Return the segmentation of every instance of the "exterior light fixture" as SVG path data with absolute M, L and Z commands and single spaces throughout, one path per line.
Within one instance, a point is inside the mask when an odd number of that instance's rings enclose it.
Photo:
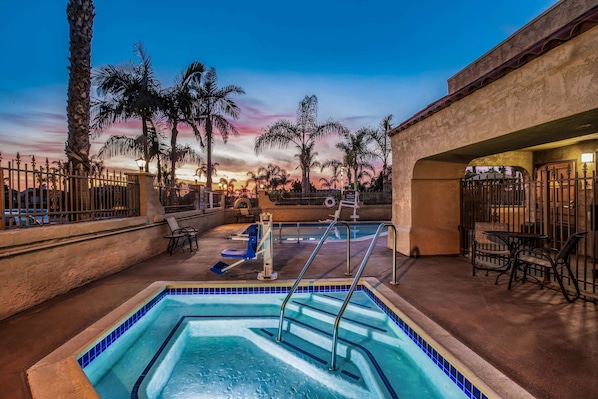
M 193 177 L 196 184 L 200 183 L 199 182 L 199 178 L 198 174 L 194 174 Z
M 581 156 L 581 162 L 585 164 L 586 163 L 593 163 L 594 161 L 594 154 L 592 153 L 582 153 Z
M 146 161 L 142 158 L 139 158 L 135 160 L 135 161 L 139 168 L 139 172 L 144 172 L 144 169 L 146 165 Z

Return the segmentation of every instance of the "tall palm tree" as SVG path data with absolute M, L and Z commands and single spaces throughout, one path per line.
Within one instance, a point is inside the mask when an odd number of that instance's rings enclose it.
M 300 165 L 302 164 L 306 166 L 307 181 L 311 183 L 311 169 L 321 167 L 321 163 L 315 159 L 319 153 L 313 151 L 315 147 L 315 142 L 311 142 L 306 146 L 305 151 L 301 154 L 297 154 L 294 156 L 300 159 Z
M 109 127 L 116 122 L 137 118 L 141 119 L 142 125 L 142 137 L 143 157 L 146 161 L 145 171 L 149 172 L 149 131 L 150 121 L 154 119 L 161 105 L 160 96 L 160 82 L 155 78 L 151 62 L 151 58 L 146 52 L 142 44 L 138 43 L 134 45 L 135 54 L 140 58 L 140 63 L 136 64 L 132 62 L 124 65 L 104 66 L 94 71 L 93 80 L 97 87 L 96 91 L 100 98 L 93 103 L 94 116 L 92 126 L 95 131 L 100 131 Z
M 91 102 L 90 98 L 91 88 L 91 46 L 93 29 L 94 7 L 92 0 L 69 0 L 66 10 L 69 27 L 69 48 L 70 52 L 69 63 L 69 78 L 67 98 L 67 113 L 68 137 L 65 148 L 66 156 L 71 165 L 77 169 L 82 166 L 89 170 L 90 128 L 90 114 Z
M 293 145 L 298 152 L 297 157 L 299 158 L 302 177 L 301 182 L 303 195 L 307 195 L 310 191 L 309 171 L 313 160 L 309 153 L 313 148 L 314 143 L 319 139 L 332 134 L 341 134 L 345 132 L 346 128 L 338 122 L 330 120 L 320 125 L 317 120 L 317 109 L 318 103 L 316 95 L 311 96 L 306 96 L 299 104 L 296 121 L 295 123 L 285 119 L 281 119 L 266 128 L 255 140 L 254 147 L 256 154 L 267 148 L 286 149 L 289 145 Z
M 214 132 L 218 132 L 222 137 L 226 145 L 230 134 L 237 135 L 239 134 L 235 126 L 226 119 L 228 117 L 238 119 L 240 110 L 232 96 L 236 94 L 245 94 L 244 90 L 238 86 L 230 85 L 219 88 L 217 84 L 217 75 L 214 68 L 210 68 L 206 74 L 202 84 L 198 91 L 199 101 L 199 107 L 196 113 L 196 117 L 200 127 L 203 128 L 205 135 L 204 145 L 206 149 L 208 170 L 206 188 L 211 191 L 212 189 L 212 147 L 214 143 Z M 196 135 L 200 139 L 198 131 Z
M 387 182 L 388 178 L 388 162 L 391 152 L 391 147 L 389 141 L 388 134 L 392 128 L 392 114 L 385 117 L 382 121 L 378 130 L 373 131 L 373 142 L 375 146 L 374 151 L 375 155 L 383 161 L 382 171 L 383 183 Z
M 175 182 L 175 177 L 176 163 L 184 154 L 177 154 L 179 147 L 177 143 L 179 124 L 186 124 L 194 130 L 196 136 L 200 140 L 199 132 L 194 122 L 193 117 L 198 101 L 196 90 L 201 82 L 202 75 L 205 70 L 204 64 L 197 62 L 192 62 L 181 74 L 175 81 L 173 86 L 165 90 L 162 94 L 161 99 L 162 107 L 161 111 L 167 124 L 171 128 L 170 147 L 172 151 L 170 170 L 172 174 L 171 181 Z
M 351 172 L 352 173 L 348 173 L 350 185 L 351 176 L 354 176 L 353 186 L 356 191 L 358 188 L 358 180 L 361 174 L 362 176 L 364 170 L 370 170 L 374 173 L 374 167 L 368 162 L 376 156 L 368 147 L 373 140 L 373 130 L 369 128 L 362 128 L 354 133 L 348 132 L 343 136 L 343 140 L 335 146 L 343 152 L 344 163 Z

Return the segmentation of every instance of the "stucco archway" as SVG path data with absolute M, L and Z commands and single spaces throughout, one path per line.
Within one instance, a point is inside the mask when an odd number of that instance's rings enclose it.
M 519 166 L 531 173 L 534 166 L 533 147 L 561 140 L 572 140 L 588 135 L 595 135 L 598 129 L 598 28 L 594 26 L 502 76 L 470 91 L 461 91 L 432 105 L 433 110 L 426 109 L 391 131 L 393 155 L 393 222 L 397 229 L 397 247 L 401 253 L 410 254 L 416 247 L 420 255 L 459 254 L 459 181 L 468 162 L 481 157 L 495 157 L 497 165 Z

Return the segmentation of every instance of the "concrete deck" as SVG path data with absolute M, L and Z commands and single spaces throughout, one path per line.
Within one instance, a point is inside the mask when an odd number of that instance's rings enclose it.
M 598 396 L 598 305 L 581 301 L 569 305 L 559 292 L 548 289 L 540 290 L 536 284 L 515 285 L 512 291 L 507 291 L 505 277 L 495 286 L 494 275 L 479 274 L 473 278 L 469 264 L 465 259 L 456 257 L 407 258 L 400 256 L 398 260 L 399 286 L 391 286 L 391 251 L 385 247 L 385 240 L 381 239 L 363 276 L 374 277 L 441 326 L 536 397 L 546 399 L 593 398 Z M 192 254 L 177 252 L 172 257 L 165 253 L 114 275 L 75 290 L 0 322 L 0 398 L 30 398 L 25 375 L 27 368 L 155 281 L 255 280 L 261 265 L 260 261 L 252 261 L 235 268 L 220 277 L 210 272 L 209 268 L 221 259 L 219 255 L 224 248 L 243 247 L 244 243 L 225 239 L 240 225 L 219 226 L 199 238 L 200 251 Z M 275 267 L 281 280 L 294 280 L 314 249 L 315 243 L 275 244 Z M 345 269 L 345 245 L 326 244 L 305 278 L 343 278 Z M 353 265 L 357 266 L 366 250 L 368 242 L 352 243 Z

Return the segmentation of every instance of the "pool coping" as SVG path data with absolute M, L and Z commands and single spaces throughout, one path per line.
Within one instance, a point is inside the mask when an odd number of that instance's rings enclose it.
M 112 328 L 130 317 L 140 306 L 149 302 L 167 288 L 210 287 L 236 287 L 291 286 L 295 280 L 279 280 L 267 283 L 244 280 L 245 281 L 191 281 L 187 282 L 159 281 L 153 283 L 30 367 L 26 372 L 33 399 L 64 397 L 75 397 L 83 399 L 100 398 L 86 376 L 77 359 L 80 354 L 86 351 Z M 525 399 L 534 397 L 517 384 L 443 329 L 385 285 L 375 278 L 360 278 L 360 283 L 374 293 L 380 301 L 405 322 L 412 330 L 433 347 L 473 384 L 477 387 L 489 398 L 516 398 Z M 327 279 L 325 280 L 305 280 L 301 285 L 314 285 L 318 286 L 351 284 L 352 279 Z

